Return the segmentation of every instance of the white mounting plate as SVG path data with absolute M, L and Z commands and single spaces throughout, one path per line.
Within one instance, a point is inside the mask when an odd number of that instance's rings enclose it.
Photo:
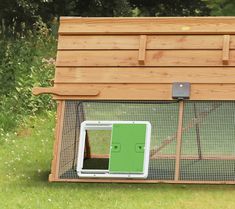
M 125 178 L 142 179 L 147 178 L 148 174 L 149 160 L 150 149 L 151 133 L 151 124 L 147 121 L 85 121 L 81 123 L 80 132 L 80 136 L 78 153 L 77 162 L 77 174 L 79 177 L 86 178 Z M 145 124 L 146 126 L 145 150 L 144 155 L 144 168 L 143 173 L 124 173 L 110 174 L 108 170 L 87 169 L 83 169 L 84 155 L 85 146 L 86 132 L 88 130 L 112 130 L 113 124 Z

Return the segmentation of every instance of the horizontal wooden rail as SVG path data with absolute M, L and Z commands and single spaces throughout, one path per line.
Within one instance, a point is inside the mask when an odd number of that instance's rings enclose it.
M 139 84 L 162 83 L 166 83 L 171 84 L 176 81 L 184 82 L 197 83 L 235 83 L 235 68 L 231 67 L 166 67 L 118 67 L 120 68 L 114 67 L 57 67 L 55 74 L 55 84 L 64 83 L 91 83 L 95 84 L 104 83 L 121 84 L 119 83 Z
M 133 67 L 142 65 L 138 61 L 138 50 L 114 50 L 116 51 L 108 50 L 101 50 L 99 51 L 58 51 L 57 56 L 56 66 L 66 67 L 87 66 L 111 66 L 115 67 L 122 66 L 129 66 Z M 182 66 L 206 66 L 210 67 L 214 66 L 223 66 L 221 59 L 221 50 L 164 50 L 156 50 L 152 51 L 146 51 L 145 60 L 145 66 L 169 66 L 173 67 Z M 235 50 L 230 50 L 230 56 L 231 58 L 227 66 L 235 66 Z
M 105 50 L 103 49 L 112 50 L 139 50 L 139 35 L 60 35 L 58 42 L 58 50 Z M 184 50 L 189 49 L 200 50 L 198 49 L 209 50 L 221 50 L 223 47 L 223 35 L 148 35 L 146 48 L 147 50 L 168 49 L 178 49 Z M 235 49 L 235 36 L 231 34 L 230 39 L 230 49 Z
M 184 18 L 186 17 L 171 18 L 167 17 L 135 18 L 76 18 L 72 17 L 67 18 L 63 17 L 60 20 L 59 34 L 141 34 L 205 34 L 235 34 L 235 17 L 190 17 Z
M 65 88 L 47 87 L 34 87 L 32 92 L 33 92 L 34 95 L 46 94 L 50 94 L 64 96 L 97 96 L 99 94 L 99 90 L 86 88 L 73 89 Z
M 72 96 L 67 95 L 61 96 L 56 95 L 52 98 L 57 99 L 63 99 L 67 100 L 76 99 L 81 99 L 88 100 L 86 99 L 101 100 L 146 100 L 172 100 L 172 84 L 94 84 L 57 84 L 58 87 L 62 89 L 69 89 L 74 92 L 80 89 L 92 89 L 94 88 L 99 91 L 98 95 L 94 97 L 80 96 L 82 95 Z M 235 100 L 235 84 L 192 84 L 191 87 L 190 99 L 193 100 Z

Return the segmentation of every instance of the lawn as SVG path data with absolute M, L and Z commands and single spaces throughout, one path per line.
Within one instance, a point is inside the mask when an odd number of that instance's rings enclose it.
M 78 208 L 82 209 L 89 208 L 108 208 L 151 208 L 176 209 L 174 208 L 187 209 L 191 208 L 198 209 L 235 209 L 235 186 L 229 185 L 184 185 L 150 184 L 122 184 L 64 183 L 49 183 L 47 179 L 50 171 L 50 167 L 52 156 L 53 143 L 54 119 L 55 115 L 51 112 L 34 117 L 28 118 L 26 123 L 19 128 L 16 132 L 0 136 L 0 209 L 24 209 L 35 208 L 39 209 L 52 208 L 58 209 L 63 208 Z

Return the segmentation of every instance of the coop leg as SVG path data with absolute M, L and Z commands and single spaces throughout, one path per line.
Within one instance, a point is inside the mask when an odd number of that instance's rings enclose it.
M 196 136 L 198 151 L 198 155 L 199 159 L 202 159 L 201 144 L 200 135 L 200 131 L 198 122 L 196 122 L 195 127 L 196 132 Z M 198 119 L 197 114 L 196 104 L 194 102 L 194 111 L 196 121 Z
M 175 170 L 175 176 L 174 180 L 177 181 L 179 180 L 180 172 L 180 165 L 181 153 L 182 139 L 183 123 L 183 117 L 184 107 L 184 103 L 185 102 L 181 101 L 179 103 L 179 108 L 178 123 L 177 136 L 176 141 L 177 139 L 176 149 L 176 153 Z

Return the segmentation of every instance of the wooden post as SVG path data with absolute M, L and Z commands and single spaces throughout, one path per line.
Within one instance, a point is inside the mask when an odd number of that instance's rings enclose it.
M 182 101 L 179 102 L 179 106 L 178 123 L 177 136 L 176 153 L 175 170 L 175 176 L 174 180 L 177 181 L 179 180 L 180 172 L 180 163 L 181 151 L 182 137 L 183 121 L 184 102 Z
M 198 155 L 199 159 L 202 159 L 201 144 L 200 135 L 200 131 L 198 122 L 196 121 L 196 126 L 195 124 L 196 132 L 196 136 L 198 151 Z M 194 109 L 195 119 L 197 120 L 198 119 L 197 114 L 196 104 L 194 102 Z
M 56 131 L 56 135 L 55 133 L 56 138 L 55 141 L 53 159 L 52 174 L 53 175 L 49 176 L 49 181 L 52 181 L 53 179 L 57 179 L 59 174 L 59 167 L 60 155 L 61 145 L 62 135 L 64 119 L 65 103 L 65 101 L 59 101 L 57 110 L 57 114 Z
M 147 40 L 147 36 L 145 35 L 141 35 L 140 38 L 139 47 L 139 51 L 138 58 L 139 64 L 145 64 L 146 48 Z
M 230 42 L 230 35 L 224 35 L 223 40 L 223 47 L 222 56 L 222 60 L 224 65 L 228 65 L 229 63 L 229 58 Z

